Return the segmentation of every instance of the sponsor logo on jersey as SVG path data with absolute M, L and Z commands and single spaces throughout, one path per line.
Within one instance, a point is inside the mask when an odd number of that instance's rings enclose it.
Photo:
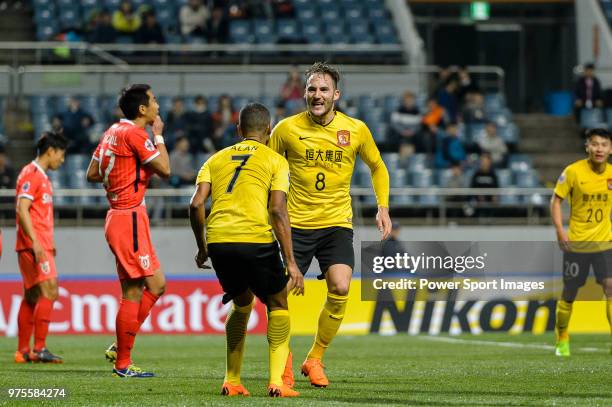
M 150 265 L 150 261 L 148 253 L 147 255 L 141 256 L 139 256 L 140 263 L 142 268 L 146 270 L 149 269 Z
M 337 145 L 343 147 L 350 146 L 350 131 L 346 130 L 339 130 L 337 133 Z
M 155 147 L 151 141 L 151 140 L 147 139 L 145 142 L 145 145 L 144 145 L 147 150 L 153 152 L 151 151 L 155 151 Z
M 44 193 L 42 199 L 43 204 L 48 204 L 52 202 L 52 196 L 50 194 L 46 193 Z

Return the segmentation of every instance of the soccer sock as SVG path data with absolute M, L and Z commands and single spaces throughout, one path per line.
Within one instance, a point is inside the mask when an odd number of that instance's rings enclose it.
M 610 326 L 611 336 L 612 334 L 612 299 L 610 298 L 608 298 L 606 302 L 606 310 L 607 318 Z
M 46 347 L 46 339 L 48 332 L 51 314 L 53 306 L 53 301 L 41 295 L 38 299 L 33 313 L 34 321 L 34 350 L 39 351 Z
M 116 321 L 117 351 L 117 357 L 115 365 L 116 369 L 125 369 L 131 364 L 131 351 L 134 345 L 135 337 L 139 327 L 138 316 L 140 303 L 121 298 L 119 310 L 117 314 Z
M 573 303 L 562 300 L 557 301 L 556 314 L 556 321 L 555 328 L 557 339 L 557 341 L 561 341 L 569 339 L 568 329 L 572 311 L 572 307 Z
M 242 361 L 244 352 L 244 348 L 247 325 L 253 305 L 252 303 L 242 307 L 233 304 L 232 309 L 228 315 L 226 321 L 226 373 L 224 381 L 236 385 L 240 384 L 240 374 Z
M 30 353 L 30 340 L 34 326 L 34 308 L 23 299 L 21 303 L 20 308 L 18 314 L 18 350 L 23 353 Z
M 322 359 L 324 352 L 329 345 L 336 334 L 343 319 L 346 307 L 348 296 L 342 296 L 328 293 L 327 298 L 319 317 L 318 328 L 314 342 L 310 351 L 307 356 L 307 359 Z
M 160 298 L 152 293 L 148 290 L 146 288 L 143 292 L 140 303 L 138 314 L 139 328 L 149 315 L 150 311 L 156 302 Z
M 269 346 L 269 383 L 279 386 L 283 385 L 282 375 L 284 371 L 289 351 L 290 327 L 290 319 L 288 310 L 275 310 L 268 313 L 268 319 L 267 338 Z

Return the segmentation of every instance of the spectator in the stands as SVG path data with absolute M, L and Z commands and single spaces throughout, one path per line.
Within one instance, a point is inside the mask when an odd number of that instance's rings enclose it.
M 459 69 L 457 73 L 458 83 L 457 98 L 460 103 L 464 102 L 468 94 L 475 93 L 479 93 L 480 90 L 476 81 L 472 78 L 471 74 L 466 66 L 464 66 Z
M 226 43 L 228 38 L 228 24 L 226 16 L 223 8 L 219 7 L 215 7 L 212 11 L 211 16 L 208 22 L 206 32 L 207 30 L 208 42 L 212 44 L 221 43 Z
M 583 75 L 577 80 L 575 88 L 575 110 L 576 120 L 580 121 L 580 113 L 582 109 L 603 108 L 603 98 L 601 84 L 600 80 L 595 75 L 595 68 L 594 64 L 590 63 L 585 65 Z
M 186 113 L 183 99 L 179 97 L 174 97 L 171 110 L 168 114 L 166 120 L 167 138 L 166 142 L 170 151 L 173 147 L 175 141 L 180 137 L 185 135 L 186 122 L 185 119 L 185 113 Z
M 217 150 L 225 147 L 231 144 L 236 138 L 236 130 L 235 128 L 238 121 L 238 112 L 233 109 L 232 100 L 229 95 L 223 95 L 219 98 L 217 111 L 213 113 L 214 133 L 215 147 L 216 145 Z
M 492 164 L 491 156 L 484 152 L 480 157 L 480 162 L 478 170 L 473 174 L 470 185 L 471 188 L 498 188 L 499 185 L 497 176 Z M 478 204 L 485 204 L 497 201 L 496 196 L 490 195 L 479 195 L 472 198 Z M 477 207 L 475 212 L 476 216 L 489 216 L 491 212 L 490 208 L 479 208 Z
M 453 166 L 461 165 L 465 161 L 467 157 L 465 149 L 459 137 L 459 130 L 456 123 L 450 123 L 446 128 L 444 132 L 438 132 L 438 140 L 439 142 L 436 150 L 435 163 L 436 168 L 443 169 Z
M 449 208 L 447 211 L 447 216 L 451 218 L 461 217 L 463 214 L 462 204 L 466 202 L 467 197 L 463 195 L 451 195 L 446 197 L 446 200 L 449 204 Z M 462 166 L 458 164 L 450 166 L 451 175 L 444 186 L 447 188 L 465 188 L 465 179 Z
M 401 103 L 397 111 L 391 114 L 390 125 L 391 128 L 389 146 L 388 147 L 390 151 L 397 151 L 405 144 L 414 144 L 414 138 L 421 126 L 422 117 L 419 110 L 414 93 L 410 91 L 406 91 L 403 95 Z
M 304 97 L 304 90 L 305 86 L 301 76 L 300 72 L 297 67 L 293 67 L 289 73 L 286 80 L 282 86 L 280 94 L 283 101 L 286 102 L 297 100 L 302 101 Z
M 52 126 L 55 131 L 61 131 L 67 138 L 70 142 L 67 151 L 69 153 L 90 153 L 92 145 L 89 136 L 89 132 L 94 123 L 92 115 L 81 108 L 80 101 L 75 97 L 71 97 L 68 102 L 67 110 L 61 112 L 53 117 L 52 122 Z
M 438 73 L 437 77 L 437 81 L 433 89 L 432 94 L 437 94 L 440 90 L 444 89 L 449 81 L 453 75 L 453 67 L 449 66 L 443 66 Z
M 104 8 L 95 18 L 95 24 L 92 30 L 89 34 L 88 40 L 92 43 L 114 43 L 118 34 L 112 24 L 112 19 L 111 15 L 109 11 Z
M 0 149 L 0 189 L 11 189 L 15 188 L 15 183 L 16 179 L 14 170 L 10 164 L 4 150 Z M 0 198 L 0 203 L 9 203 L 13 201 L 13 198 L 9 197 Z
M 206 33 L 206 27 L 209 16 L 210 16 L 208 8 L 203 5 L 201 0 L 189 0 L 188 3 L 182 6 L 179 13 L 179 19 L 181 34 L 185 37 L 193 36 L 194 37 L 205 37 Z
M 203 152 L 208 152 L 212 153 L 216 151 L 213 141 L 213 121 L 212 116 L 208 108 L 208 101 L 203 95 L 197 95 L 194 101 L 194 109 L 185 114 L 186 135 L 189 141 L 191 153 L 195 154 Z
M 112 19 L 112 24 L 116 31 L 121 35 L 131 36 L 138 30 L 141 25 L 141 18 L 135 10 L 131 2 L 127 0 L 121 2 L 119 9 L 114 12 Z
M 152 8 L 143 13 L 143 23 L 140 27 L 136 33 L 135 38 L 135 42 L 143 44 L 163 44 L 166 42 L 162 27 L 158 22 L 156 16 L 155 12 Z
M 447 120 L 445 109 L 438 104 L 435 97 L 429 97 L 427 104 L 427 110 L 423 116 L 421 130 L 414 136 L 414 145 L 416 153 L 424 153 L 433 154 L 436 147 L 436 136 L 440 127 L 444 127 Z
M 464 122 L 469 124 L 478 123 L 486 123 L 486 116 L 484 100 L 484 96 L 479 92 L 471 92 L 466 94 L 464 106 L 462 112 L 462 117 Z
M 287 111 L 284 102 L 280 101 L 276 104 L 276 105 L 273 113 L 271 119 L 272 126 L 274 126 L 279 122 L 286 117 L 287 117 Z
M 170 179 L 170 184 L 176 187 L 193 184 L 197 175 L 195 171 L 194 172 L 193 158 L 189 151 L 190 147 L 188 139 L 184 136 L 180 136 L 176 140 L 174 148 L 169 157 L 170 159 L 171 171 L 172 175 Z
M 458 102 L 456 93 L 458 88 L 458 84 L 457 79 L 451 78 L 443 89 L 439 90 L 436 96 L 438 104 L 445 109 L 449 120 L 454 121 L 457 119 L 458 107 Z
M 228 17 L 230 20 L 239 19 L 243 19 L 248 17 L 247 13 L 247 9 L 246 5 L 245 0 L 229 0 L 227 7 L 228 13 Z
M 275 18 L 292 18 L 294 15 L 294 8 L 292 0 L 273 0 L 274 14 Z
M 508 148 L 504 141 L 497 133 L 497 125 L 493 122 L 487 122 L 485 129 L 485 135 L 478 140 L 478 146 L 481 152 L 489 154 L 494 165 L 499 168 L 505 166 L 506 156 Z

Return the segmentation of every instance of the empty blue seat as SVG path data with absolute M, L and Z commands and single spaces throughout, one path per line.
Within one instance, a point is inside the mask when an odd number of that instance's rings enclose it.
M 538 183 L 538 178 L 535 170 L 530 170 L 526 171 L 518 171 L 514 172 L 515 179 L 517 187 L 526 188 L 530 188 L 537 187 L 539 182 Z
M 508 159 L 508 166 L 511 170 L 516 171 L 526 171 L 532 168 L 532 161 L 531 157 L 524 154 L 511 154 Z
M 411 172 L 417 172 L 423 170 L 427 168 L 427 158 L 426 154 L 414 154 L 407 157 L 405 161 L 406 163 L 406 168 Z
M 393 188 L 402 188 L 407 186 L 408 184 L 406 171 L 402 169 L 397 169 L 393 171 L 393 175 L 390 179 L 390 186 Z
M 229 27 L 229 37 L 231 42 L 239 44 L 244 43 L 251 43 L 252 41 L 251 25 L 250 21 L 240 20 L 231 20 Z
M 368 33 L 360 33 L 356 34 L 351 34 L 351 43 L 358 44 L 373 44 L 376 42 L 374 36 Z
M 290 19 L 279 19 L 277 25 L 277 34 L 280 39 L 291 41 L 297 41 L 300 37 L 300 32 L 298 29 L 298 25 L 296 20 Z
M 320 15 L 323 20 L 327 23 L 333 23 L 341 19 L 342 17 L 341 11 L 339 7 L 330 6 L 326 6 L 320 10 Z
M 507 143 L 512 144 L 516 144 L 519 140 L 519 131 L 517 126 L 513 123 L 509 123 L 504 126 L 498 126 L 497 130 L 497 134 Z
M 317 16 L 317 8 L 311 5 L 307 6 L 301 7 L 296 9 L 296 15 L 297 19 L 301 21 L 302 23 L 314 21 Z
M 489 93 L 485 95 L 485 109 L 488 111 L 495 111 L 500 110 L 506 107 L 505 98 L 502 93 Z
M 604 125 L 603 110 L 598 108 L 594 108 L 592 109 L 582 109 L 580 113 L 580 123 L 581 127 L 586 128 L 592 128 L 601 127 Z
M 363 9 L 356 4 L 352 4 L 345 8 L 345 13 L 344 11 L 345 17 L 349 20 L 349 24 L 353 22 L 353 20 L 357 20 L 364 19 L 366 16 Z

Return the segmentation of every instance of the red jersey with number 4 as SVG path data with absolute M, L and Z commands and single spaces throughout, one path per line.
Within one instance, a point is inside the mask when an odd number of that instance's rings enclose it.
M 16 202 L 21 198 L 25 198 L 32 201 L 29 211 L 34 232 L 38 240 L 44 249 L 49 251 L 54 250 L 54 245 L 53 232 L 54 222 L 52 198 L 52 185 L 44 171 L 34 160 L 22 169 L 17 179 L 16 192 Z M 17 212 L 16 217 L 17 236 L 16 245 L 16 251 L 26 250 L 32 248 L 32 242 L 19 225 L 19 215 Z
M 148 182 L 153 172 L 144 166 L 160 154 L 144 129 L 136 126 L 129 120 L 123 119 L 118 123 L 113 124 L 104 134 L 92 158 L 98 162 L 99 175 L 103 176 L 103 182 L 111 208 L 116 209 L 129 209 L 140 205 L 143 201 Z

